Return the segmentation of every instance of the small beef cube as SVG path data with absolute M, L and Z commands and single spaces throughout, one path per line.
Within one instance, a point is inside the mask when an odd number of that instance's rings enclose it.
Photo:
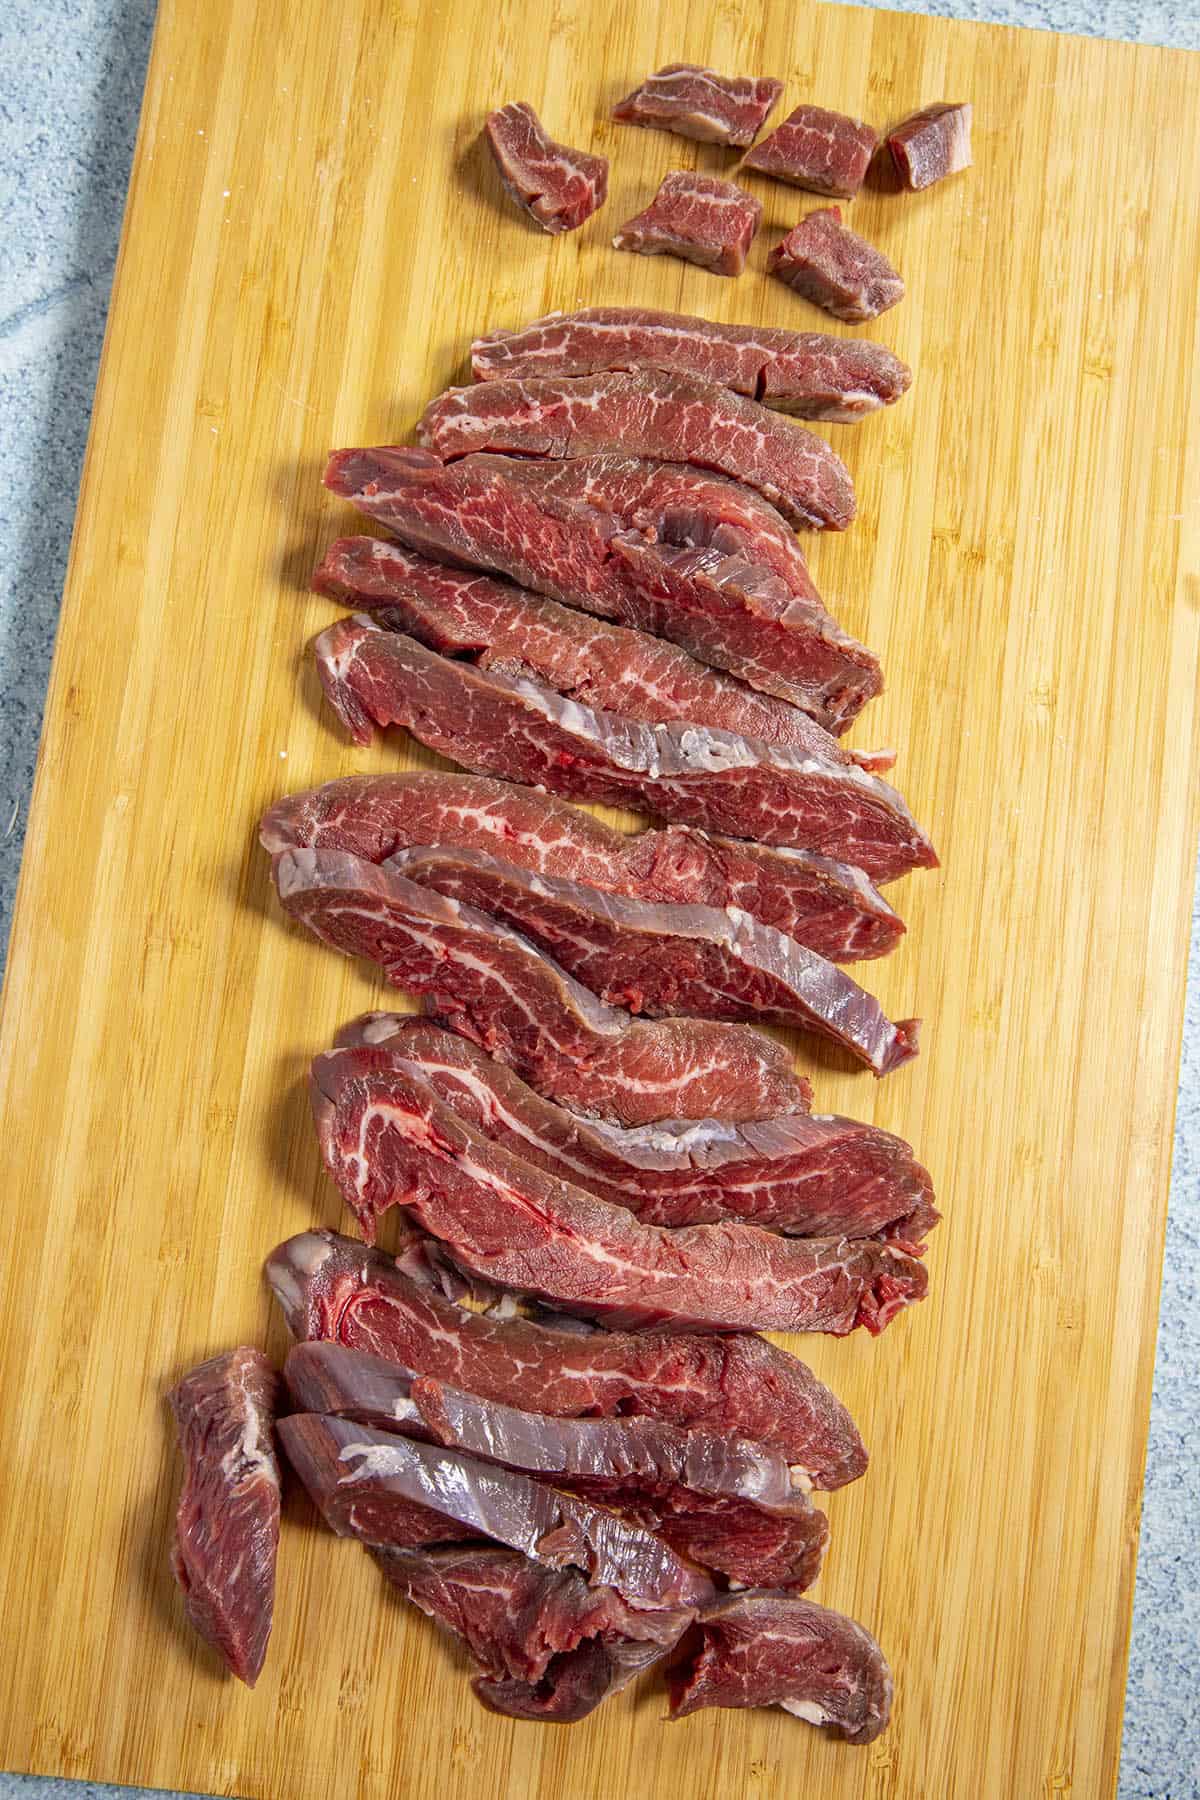
M 887 144 L 900 180 L 909 190 L 921 190 L 971 165 L 971 103 L 939 103 L 918 111 L 888 134 Z
M 614 247 L 644 255 L 670 254 L 721 275 L 736 276 L 744 269 L 746 257 L 761 218 L 761 203 L 729 181 L 688 171 L 671 171 L 665 176 L 650 206 L 624 224 L 613 240 Z
M 643 127 L 657 127 L 686 138 L 740 148 L 751 145 L 783 92 L 783 83 L 772 78 L 726 77 L 704 67 L 679 63 L 666 66 L 650 76 L 612 110 L 615 121 Z
M 485 134 L 505 187 L 516 204 L 547 233 L 554 234 L 579 228 L 604 202 L 607 196 L 608 160 L 558 143 L 550 139 L 532 107 L 525 103 L 511 103 L 489 114 L 485 126 Z
M 851 198 L 860 191 L 879 137 L 870 126 L 849 116 L 808 104 L 797 107 L 789 117 L 749 153 L 741 166 L 830 197 Z
M 871 319 L 898 303 L 904 293 L 904 282 L 885 257 L 865 240 L 841 224 L 839 208 L 822 208 L 806 216 L 769 255 L 768 269 L 796 291 L 837 318 L 851 323 Z

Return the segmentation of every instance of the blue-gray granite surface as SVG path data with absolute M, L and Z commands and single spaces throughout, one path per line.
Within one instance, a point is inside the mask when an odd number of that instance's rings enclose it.
M 0 947 L 6 944 L 62 585 L 153 23 L 152 0 L 7 0 L 0 12 L 0 579 Z M 1200 1745 L 1196 1701 L 1200 1667 L 1200 1463 L 1196 1450 L 1200 1394 L 1200 916 L 1195 916 L 1120 1782 L 1120 1800 L 1200 1800 Z M 900 9 L 1200 49 L 1200 0 L 989 0 L 931 0 L 905 6 Z M 0 1773 L 0 1800 L 83 1800 L 130 1790 Z

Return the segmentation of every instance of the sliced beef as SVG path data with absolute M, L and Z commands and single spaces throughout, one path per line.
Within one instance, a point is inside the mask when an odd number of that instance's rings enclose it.
M 315 573 L 312 586 L 319 592 L 353 602 L 390 630 L 405 632 L 439 653 L 512 675 L 530 674 L 570 699 L 648 722 L 679 720 L 726 729 L 872 767 L 880 767 L 881 753 L 846 754 L 835 738 L 799 707 L 756 690 L 697 661 L 678 646 L 638 630 L 615 625 L 494 578 L 429 560 L 390 541 L 354 536 L 334 542 Z
M 649 206 L 623 223 L 613 239 L 614 248 L 642 255 L 671 255 L 722 276 L 735 277 L 743 272 L 750 247 L 761 221 L 762 203 L 732 182 L 694 171 L 668 171 Z
M 652 903 L 527 870 L 482 851 L 432 846 L 399 852 L 384 866 L 503 922 L 533 942 L 600 998 L 633 1014 L 654 1017 L 692 1015 L 701 1018 L 777 1023 L 821 1036 L 881 1077 L 916 1054 L 914 1021 L 891 1023 L 872 996 L 825 958 L 734 909 Z
M 904 186 L 911 190 L 921 190 L 971 165 L 971 103 L 938 103 L 913 114 L 887 134 L 887 146 L 898 174 Z
M 177 1512 L 172 1564 L 192 1627 L 218 1652 L 234 1675 L 253 1688 L 262 1668 L 272 1624 L 280 1514 L 280 1474 L 273 1443 L 277 1377 L 266 1357 L 254 1348 L 242 1347 L 204 1362 L 185 1376 L 170 1393 L 184 1464 L 184 1482 Z
M 652 1417 L 686 1428 L 737 1432 L 780 1450 L 797 1476 L 804 1476 L 818 1489 L 834 1489 L 858 1478 L 866 1467 L 866 1450 L 846 1409 L 805 1364 L 759 1336 L 559 1330 L 519 1317 L 491 1317 L 465 1310 L 403 1273 L 389 1257 L 330 1230 L 301 1233 L 275 1248 L 264 1271 L 294 1336 L 303 1340 L 327 1340 L 372 1352 L 486 1398 L 564 1418 Z
M 861 870 L 809 852 L 770 847 L 716 837 L 683 826 L 625 834 L 602 823 L 595 815 L 536 790 L 480 776 L 410 770 L 391 776 L 350 776 L 280 800 L 263 816 L 260 839 L 272 856 L 290 848 L 339 849 L 379 864 L 400 851 L 428 843 L 491 850 L 532 871 L 575 879 L 605 890 L 656 903 L 733 907 L 788 934 L 834 961 L 845 962 L 886 955 L 903 935 L 904 924 Z
M 880 251 L 843 225 L 838 208 L 825 208 L 809 214 L 771 251 L 767 268 L 797 292 L 839 319 L 854 323 L 871 319 L 898 303 L 905 293 L 902 279 Z
M 543 1169 L 630 1210 L 646 1223 L 671 1226 L 738 1219 L 801 1236 L 882 1236 L 915 1255 L 938 1220 L 929 1177 L 902 1139 L 857 1120 L 798 1112 L 753 1125 L 731 1126 L 719 1121 L 668 1121 L 635 1130 L 583 1119 L 545 1099 L 471 1043 L 428 1020 L 410 1015 L 372 1015 L 338 1035 L 343 1050 L 363 1045 L 386 1048 L 389 1056 L 409 1062 L 466 1122 Z M 359 1093 L 350 1082 L 345 1093 L 352 1112 L 358 1106 Z
M 833 197 L 852 198 L 861 188 L 879 138 L 873 128 L 852 117 L 809 104 L 802 104 L 751 151 L 742 164 L 743 169 L 751 169 L 787 183 Z
M 883 1731 L 891 1714 L 892 1688 L 891 1674 L 876 1641 L 863 1627 L 839 1614 L 800 1598 L 763 1591 L 722 1597 L 707 1607 L 684 1645 L 684 1656 L 668 1673 L 672 1719 L 708 1707 L 781 1706 L 794 1715 L 852 1743 L 867 1744 Z
M 489 1462 L 329 1415 L 297 1413 L 279 1422 L 280 1436 L 286 1456 L 332 1531 L 371 1544 L 390 1545 L 389 1512 L 394 1501 L 399 1511 L 404 1548 L 410 1535 L 405 1520 L 412 1503 L 443 1515 L 452 1534 L 463 1528 L 517 1550 L 550 1568 L 574 1568 L 592 1584 L 613 1587 L 631 1606 L 648 1609 L 694 1606 L 713 1594 L 710 1580 L 653 1533 L 603 1507 Z
M 613 1588 L 591 1586 L 574 1569 L 551 1569 L 518 1552 L 485 1543 L 420 1550 L 373 1547 L 371 1553 L 389 1582 L 409 1601 L 466 1645 L 477 1671 L 471 1684 L 478 1698 L 492 1710 L 512 1717 L 561 1723 L 579 1720 L 672 1649 L 694 1615 L 691 1609 L 649 1610 L 629 1606 Z
M 854 493 L 848 470 L 824 440 L 754 402 L 700 377 L 645 370 L 479 384 L 449 390 L 429 404 L 417 428 L 420 443 L 447 462 L 477 451 L 563 459 L 609 454 L 626 454 L 694 466 L 726 475 L 759 493 L 792 525 L 843 530 L 855 517 Z
M 503 1465 L 614 1508 L 663 1537 L 675 1550 L 743 1585 L 786 1586 L 800 1592 L 817 1578 L 828 1537 L 827 1521 L 793 1480 L 782 1455 L 746 1438 L 705 1431 L 688 1432 L 661 1421 L 642 1419 L 565 1421 L 474 1396 L 388 1361 L 329 1343 L 297 1345 L 287 1361 L 288 1384 L 299 1410 L 330 1413 L 384 1430 L 395 1430 Z
M 577 229 L 604 203 L 607 193 L 608 159 L 555 142 L 547 134 L 531 105 L 522 102 L 508 104 L 488 114 L 484 134 L 510 198 L 543 230 L 552 234 Z
M 937 866 L 936 854 L 895 789 L 860 768 L 718 730 L 672 722 L 651 726 L 615 713 L 594 711 L 527 677 L 513 678 L 438 656 L 402 634 L 385 632 L 362 616 L 343 620 L 319 636 L 315 646 L 319 675 L 331 705 L 357 743 L 370 743 L 376 727 L 404 726 L 425 745 L 469 768 L 538 786 L 581 800 L 626 806 L 715 833 L 743 835 L 766 845 L 806 848 L 858 866 L 876 881 L 887 881 L 916 866 Z
M 648 368 L 698 376 L 801 418 L 849 423 L 900 398 L 911 385 L 911 371 L 899 358 L 879 344 L 825 334 L 738 325 L 635 307 L 600 307 L 547 315 L 515 330 L 495 329 L 472 344 L 472 377 L 477 381 L 577 376 L 603 371 Z
M 783 91 L 783 83 L 773 78 L 724 76 L 703 66 L 673 63 L 658 70 L 613 108 L 612 117 L 619 123 L 663 129 L 682 137 L 742 149 L 752 144 Z
M 388 1056 L 385 1044 L 380 1051 L 355 1050 L 359 1105 L 350 1110 L 344 1090 L 345 1052 L 315 1059 L 311 1073 L 314 1116 L 325 1164 L 370 1243 L 380 1214 L 399 1204 L 470 1274 L 619 1328 L 818 1330 L 841 1336 L 860 1326 L 877 1335 L 901 1309 L 924 1296 L 928 1278 L 922 1264 L 875 1240 L 786 1238 L 740 1222 L 669 1229 L 649 1226 L 576 1185 L 563 1182 L 491 1141 L 452 1111 L 416 1070 Z M 344 1134 L 346 1117 L 354 1116 L 354 1137 Z
M 430 1011 L 521 1073 L 533 1086 L 568 1105 L 629 1126 L 671 1117 L 767 1118 L 806 1106 L 809 1092 L 781 1045 L 748 1027 L 695 1020 L 636 1021 L 601 1002 L 519 935 L 484 915 L 341 851 L 285 851 L 275 859 L 275 878 L 283 908 L 334 948 L 379 962 L 391 984 L 425 996 Z
M 766 503 L 736 483 L 680 465 L 653 463 L 638 457 L 579 458 L 557 463 L 474 455 L 448 467 L 425 451 L 385 449 L 334 453 L 325 484 L 392 529 L 409 546 L 437 559 L 496 571 L 535 591 L 677 643 L 696 658 L 807 710 L 831 731 L 841 733 L 883 684 L 876 657 L 841 631 L 816 597 L 795 537 Z

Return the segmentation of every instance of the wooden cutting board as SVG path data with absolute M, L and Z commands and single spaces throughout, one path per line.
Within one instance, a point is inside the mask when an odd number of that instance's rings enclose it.
M 0 1143 L 8 1244 L 0 1325 L 0 1762 L 4 1767 L 255 1796 L 883 1796 L 916 1800 L 1110 1792 L 1115 1779 L 1154 1339 L 1197 815 L 1200 480 L 1196 296 L 1200 279 L 1198 62 L 1185 54 L 832 8 L 394 0 L 163 0 L 78 516 L 5 992 Z M 925 1013 L 925 1054 L 883 1085 L 817 1064 L 818 1103 L 903 1131 L 933 1169 L 947 1218 L 931 1245 L 932 1297 L 877 1341 L 804 1341 L 802 1350 L 853 1407 L 874 1456 L 867 1479 L 829 1499 L 833 1547 L 816 1595 L 873 1627 L 896 1667 L 895 1724 L 869 1751 L 832 1743 L 780 1712 L 703 1714 L 669 1727 L 653 1682 L 570 1730 L 500 1721 L 473 1701 L 459 1653 L 385 1594 L 369 1561 L 289 1502 L 270 1663 L 254 1695 L 226 1679 L 186 1630 L 166 1562 L 178 1474 L 162 1395 L 186 1365 L 244 1338 L 286 1348 L 258 1269 L 283 1235 L 342 1217 L 311 1140 L 300 1076 L 340 1022 L 382 996 L 375 979 L 282 925 L 253 827 L 280 791 L 413 759 L 403 742 L 355 752 L 324 713 L 303 645 L 336 611 L 304 590 L 326 540 L 357 522 L 319 486 L 330 445 L 404 439 L 426 397 L 458 377 L 473 332 L 576 303 L 637 302 L 812 329 L 824 321 L 762 272 L 768 248 L 811 202 L 764 182 L 765 228 L 740 282 L 611 252 L 608 238 L 674 164 L 727 171 L 726 154 L 608 123 L 607 108 L 646 71 L 678 57 L 787 77 L 786 108 L 805 96 L 885 122 L 943 96 L 975 101 L 975 169 L 922 196 L 866 195 L 852 216 L 905 273 L 908 299 L 870 330 L 915 366 L 911 396 L 858 427 L 828 427 L 859 483 L 860 522 L 811 548 L 817 580 L 847 627 L 882 651 L 890 686 L 856 736 L 900 747 L 900 779 L 945 861 L 892 890 L 911 927 L 900 954 L 864 973 L 894 1014 Z M 528 98 L 555 132 L 614 158 L 608 210 L 558 242 L 530 230 L 501 194 L 476 137 L 488 106 Z

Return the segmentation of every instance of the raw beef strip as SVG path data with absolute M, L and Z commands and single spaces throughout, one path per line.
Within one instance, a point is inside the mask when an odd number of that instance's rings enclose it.
M 336 452 L 325 483 L 395 531 L 404 542 L 435 559 L 493 569 L 540 593 L 678 643 L 700 661 L 736 674 L 752 686 L 801 706 L 833 732 L 842 732 L 883 683 L 876 657 L 840 630 L 813 590 L 794 536 L 778 539 L 763 521 L 772 516 L 765 502 L 748 530 L 756 496 L 721 477 L 637 458 L 599 457 L 552 463 L 473 455 L 449 468 L 421 450 L 385 450 Z
M 888 134 L 887 144 L 900 179 L 911 190 L 924 189 L 947 176 L 971 166 L 971 103 L 941 103 L 926 108 L 912 115 Z
M 278 1381 L 272 1366 L 259 1350 L 242 1347 L 199 1364 L 169 1394 L 186 1470 L 178 1508 L 172 1562 L 191 1625 L 222 1657 L 234 1675 L 253 1688 L 262 1668 L 272 1623 L 280 1513 L 280 1476 L 272 1438 Z
M 512 1717 L 561 1723 L 582 1719 L 670 1650 L 694 1616 L 692 1609 L 649 1610 L 630 1607 L 613 1588 L 591 1586 L 573 1569 L 553 1570 L 517 1552 L 485 1543 L 424 1550 L 372 1548 L 371 1553 L 388 1580 L 404 1597 L 466 1645 L 477 1671 L 471 1683 L 478 1698 L 492 1710 Z
M 806 189 L 833 197 L 852 198 L 862 187 L 879 135 L 868 125 L 852 117 L 803 103 L 745 158 L 742 166 Z
M 301 1412 L 280 1421 L 280 1436 L 286 1456 L 332 1531 L 371 1544 L 390 1545 L 389 1512 L 395 1500 L 403 1522 L 412 1503 L 444 1515 L 453 1532 L 463 1527 L 514 1549 L 551 1568 L 576 1568 L 594 1585 L 612 1587 L 633 1606 L 646 1609 L 694 1606 L 713 1594 L 711 1581 L 652 1533 L 609 1510 L 516 1473 L 463 1454 L 331 1416 Z
M 668 1674 L 672 1719 L 706 1707 L 778 1706 L 855 1744 L 868 1744 L 886 1728 L 892 1701 L 892 1678 L 879 1646 L 863 1627 L 835 1612 L 794 1596 L 761 1592 L 722 1597 L 704 1611 L 684 1655 Z
M 264 1270 L 294 1336 L 302 1340 L 328 1340 L 372 1352 L 482 1396 L 529 1410 L 570 1418 L 653 1417 L 682 1427 L 736 1432 L 780 1449 L 794 1472 L 819 1489 L 835 1489 L 858 1478 L 866 1468 L 867 1453 L 847 1410 L 803 1362 L 758 1336 L 562 1330 L 519 1317 L 491 1317 L 465 1310 L 403 1273 L 390 1258 L 332 1230 L 301 1233 L 275 1248 Z
M 470 1274 L 620 1328 L 818 1330 L 842 1336 L 861 1325 L 876 1335 L 907 1305 L 924 1297 L 928 1277 L 922 1264 L 875 1240 L 786 1238 L 740 1222 L 668 1229 L 643 1225 L 630 1213 L 552 1176 L 482 1136 L 443 1103 L 423 1077 L 383 1057 L 378 1079 L 363 1072 L 354 1135 L 342 1135 L 347 1106 L 323 1087 L 330 1059 L 318 1058 L 312 1068 L 314 1116 L 326 1166 L 370 1243 L 378 1215 L 399 1204 Z
M 800 294 L 839 319 L 854 323 L 874 318 L 900 301 L 905 293 L 903 281 L 880 251 L 840 223 L 840 210 L 834 206 L 810 213 L 773 249 L 768 260 L 768 270 Z
M 651 723 L 672 719 L 731 730 L 770 742 L 784 743 L 871 768 L 889 765 L 886 753 L 847 754 L 807 712 L 699 663 L 678 646 L 636 630 L 611 624 L 498 579 L 431 561 L 386 540 L 355 536 L 334 542 L 313 577 L 316 591 L 356 603 L 388 629 L 405 632 L 440 653 L 513 675 L 531 674 L 570 698 Z
M 643 255 L 671 255 L 720 275 L 734 277 L 743 273 L 749 249 L 761 221 L 762 203 L 731 182 L 695 171 L 668 171 L 649 206 L 625 222 L 613 238 L 613 248 Z
M 274 874 L 283 907 L 328 944 L 380 963 L 391 983 L 425 997 L 430 1011 L 515 1069 L 536 1088 L 563 1103 L 624 1125 L 641 1125 L 672 1117 L 766 1118 L 808 1106 L 809 1088 L 794 1072 L 784 1046 L 747 1026 L 696 1020 L 637 1021 L 597 999 L 518 934 L 482 914 L 340 851 L 287 850 L 275 859 Z
M 754 845 L 678 826 L 626 834 L 602 823 L 595 815 L 539 791 L 485 777 L 422 770 L 379 776 L 349 776 L 277 802 L 262 819 L 259 838 L 272 856 L 288 848 L 341 849 L 376 864 L 419 844 L 436 844 L 502 851 L 507 860 L 534 871 L 576 879 L 605 890 L 652 902 L 735 907 L 839 962 L 887 955 L 904 933 L 903 923 L 860 869 L 809 852 Z
M 739 1218 L 799 1236 L 883 1236 L 915 1255 L 938 1220 L 929 1177 L 902 1139 L 853 1119 L 795 1113 L 754 1125 L 730 1126 L 720 1121 L 668 1121 L 641 1129 L 619 1128 L 583 1119 L 545 1099 L 468 1041 L 420 1016 L 374 1014 L 339 1033 L 340 1046 L 377 1045 L 414 1066 L 461 1118 L 532 1163 L 632 1211 L 646 1223 L 671 1226 Z
M 619 123 L 664 129 L 685 138 L 739 148 L 750 146 L 783 93 L 783 84 L 774 78 L 728 77 L 702 66 L 675 63 L 666 65 L 648 78 L 613 109 L 612 116 Z
M 439 656 L 401 634 L 387 633 L 360 615 L 337 623 L 315 641 L 318 671 L 330 704 L 357 743 L 370 743 L 375 727 L 404 726 L 421 742 L 462 765 L 587 801 L 630 807 L 720 834 L 745 834 L 765 844 L 807 848 L 857 866 L 878 882 L 892 879 L 914 867 L 938 865 L 935 852 L 895 789 L 855 765 L 840 765 L 803 752 L 685 723 L 644 724 L 615 713 L 592 711 L 532 679 L 510 677 Z
M 495 329 L 472 343 L 472 376 L 477 381 L 582 375 L 603 371 L 649 368 L 699 376 L 795 416 L 832 422 L 851 422 L 900 398 L 911 386 L 911 371 L 899 358 L 879 344 L 820 333 L 726 324 L 697 317 L 631 307 L 601 307 L 547 315 L 515 330 Z
M 914 1021 L 893 1024 L 868 992 L 824 958 L 735 909 L 660 905 L 609 893 L 555 876 L 534 874 L 482 851 L 433 846 L 400 852 L 384 866 L 509 925 L 555 959 L 558 965 L 609 1004 L 652 1017 L 681 1015 L 782 1024 L 826 1038 L 881 1077 L 916 1054 Z
M 558 460 L 616 453 L 690 465 L 723 474 L 757 492 L 792 525 L 845 530 L 855 515 L 854 491 L 848 471 L 824 440 L 746 398 L 696 376 L 642 370 L 479 384 L 448 390 L 429 404 L 418 426 L 419 442 L 447 463 L 472 452 L 498 452 Z
M 639 1419 L 565 1421 L 499 1404 L 404 1370 L 401 1365 L 328 1343 L 298 1345 L 289 1356 L 286 1376 L 298 1409 L 333 1414 L 385 1430 L 395 1430 L 511 1468 L 614 1508 L 663 1537 L 674 1549 L 743 1585 L 806 1588 L 819 1573 L 828 1536 L 827 1521 L 793 1480 L 781 1455 L 748 1439 L 709 1432 L 687 1432 L 661 1421 Z
M 560 144 L 549 138 L 532 107 L 523 103 L 510 103 L 488 115 L 484 131 L 503 183 L 513 200 L 544 231 L 554 234 L 579 228 L 605 201 L 607 193 L 608 159 Z

